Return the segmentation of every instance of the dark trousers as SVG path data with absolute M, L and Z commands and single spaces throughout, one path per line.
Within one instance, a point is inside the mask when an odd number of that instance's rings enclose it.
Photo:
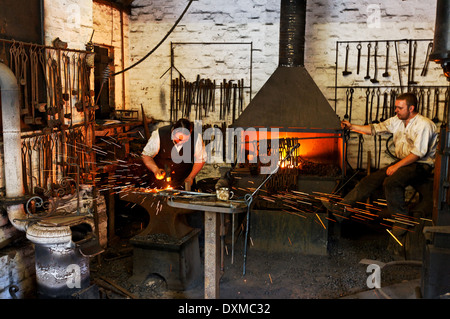
M 395 173 L 390 176 L 385 175 L 388 166 L 370 174 L 362 179 L 343 199 L 342 203 L 353 205 L 357 202 L 361 202 L 365 200 L 376 190 L 382 186 L 384 190 L 385 197 L 387 202 L 387 208 L 390 214 L 401 214 L 408 215 L 408 210 L 405 201 L 405 188 L 410 185 L 413 186 L 423 183 L 430 177 L 432 169 L 430 165 L 418 163 L 413 163 L 409 165 L 399 168 Z

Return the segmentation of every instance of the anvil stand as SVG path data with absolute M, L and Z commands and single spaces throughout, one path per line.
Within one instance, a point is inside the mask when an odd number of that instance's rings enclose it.
M 189 226 L 185 220 L 186 214 L 193 212 L 171 207 L 166 204 L 166 196 L 155 196 L 151 194 L 143 192 L 132 192 L 121 199 L 140 205 L 148 212 L 150 219 L 148 226 L 141 232 L 129 240 L 133 247 L 133 274 L 132 281 L 139 284 L 145 281 L 149 275 L 156 274 L 164 278 L 167 284 L 168 289 L 179 291 L 187 290 L 195 286 L 201 277 L 201 268 L 198 236 L 201 230 Z

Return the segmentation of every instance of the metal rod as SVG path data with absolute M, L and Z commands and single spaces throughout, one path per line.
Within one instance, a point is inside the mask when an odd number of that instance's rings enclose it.
M 433 41 L 433 39 L 400 39 L 396 40 L 388 39 L 390 40 L 385 39 L 387 40 L 356 40 L 342 41 L 338 41 L 336 42 L 340 44 L 355 43 L 366 43 L 373 42 L 371 43 L 388 42 L 400 42 L 419 41 Z
M 38 44 L 32 43 L 23 42 L 14 40 L 0 39 L 0 42 L 3 42 L 13 44 L 18 44 L 28 46 L 32 46 L 34 47 L 48 49 L 65 51 L 70 52 L 76 52 L 81 53 L 92 54 L 92 52 L 90 51 L 81 50 L 64 48 L 55 48 L 55 47 Z
M 340 89 L 346 89 L 350 88 L 359 89 L 365 89 L 370 88 L 368 89 L 377 88 L 402 88 L 405 86 L 397 85 L 387 85 L 383 86 L 381 85 L 378 85 L 374 86 L 338 86 L 334 88 Z M 417 88 L 446 88 L 449 86 L 443 85 L 436 86 L 428 85 L 415 85 L 412 87 Z M 333 88 L 334 87 L 327 87 L 329 88 Z

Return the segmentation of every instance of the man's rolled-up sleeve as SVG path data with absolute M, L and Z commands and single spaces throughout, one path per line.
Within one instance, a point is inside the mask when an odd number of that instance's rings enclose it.
M 159 134 L 158 130 L 154 130 L 156 131 L 153 131 L 151 136 L 147 143 L 142 152 L 142 155 L 144 155 L 152 157 L 156 156 L 158 154 L 160 146 Z

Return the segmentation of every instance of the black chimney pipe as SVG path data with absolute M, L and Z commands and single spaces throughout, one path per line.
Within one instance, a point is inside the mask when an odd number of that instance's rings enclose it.
M 306 13 L 306 0 L 281 0 L 280 17 L 280 30 L 279 53 L 279 66 L 290 67 L 304 66 L 305 35 Z
M 450 80 L 450 0 L 437 0 L 436 14 L 435 27 L 434 39 L 433 44 L 433 51 L 430 55 L 430 59 L 442 66 L 444 73 L 448 80 Z

